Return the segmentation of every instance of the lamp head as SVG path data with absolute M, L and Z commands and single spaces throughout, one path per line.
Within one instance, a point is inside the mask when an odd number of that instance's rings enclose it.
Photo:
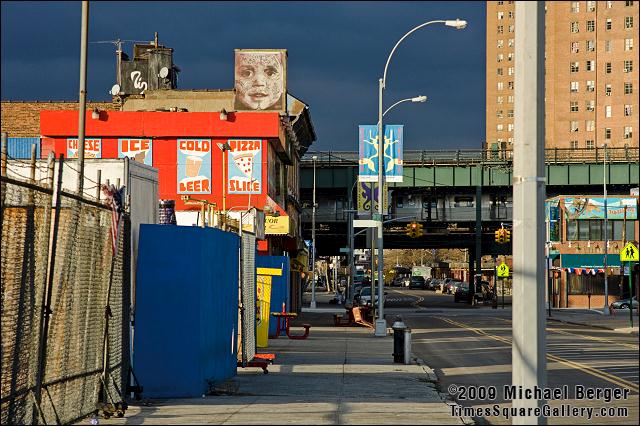
M 220 120 L 223 121 L 227 121 L 228 117 L 228 112 L 223 108 L 220 112 Z
M 467 24 L 467 21 L 458 19 L 454 20 L 446 20 L 444 25 L 453 27 L 457 29 L 462 29 L 466 28 Z
M 95 107 L 92 111 L 92 119 L 97 120 L 100 118 L 100 113 L 98 109 L 96 108 Z
M 426 102 L 427 98 L 427 96 L 421 95 L 413 98 L 411 98 L 411 102 L 419 102 L 423 103 Z
M 224 151 L 231 150 L 231 148 L 228 142 L 220 143 L 218 142 L 217 144 L 218 148 L 224 152 Z
M 312 160 L 315 161 L 317 161 L 317 157 L 318 158 L 315 154 L 313 157 L 312 155 Z

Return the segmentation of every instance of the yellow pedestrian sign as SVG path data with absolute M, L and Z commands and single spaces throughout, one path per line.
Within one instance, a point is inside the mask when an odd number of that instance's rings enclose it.
M 640 262 L 640 257 L 639 252 L 637 247 L 635 247 L 633 243 L 629 242 L 620 252 L 620 262 Z
M 509 277 L 509 268 L 505 263 L 501 263 L 497 268 L 497 273 L 498 277 L 504 278 Z

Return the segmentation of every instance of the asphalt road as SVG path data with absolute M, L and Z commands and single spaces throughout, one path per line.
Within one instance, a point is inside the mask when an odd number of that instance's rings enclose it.
M 442 393 L 451 393 L 462 407 L 493 408 L 493 404 L 499 404 L 501 409 L 510 407 L 510 400 L 506 399 L 503 386 L 511 384 L 511 311 L 486 307 L 472 309 L 465 304 L 453 304 L 453 296 L 435 294 L 429 291 L 389 288 L 387 298 L 387 314 L 402 314 L 405 323 L 412 328 L 412 350 L 414 355 L 423 359 L 438 374 Z M 561 388 L 567 384 L 569 392 L 568 399 L 552 400 L 548 405 L 559 408 L 564 404 L 570 404 L 574 407 L 596 408 L 590 421 L 587 413 L 548 418 L 549 424 L 638 424 L 638 364 L 638 337 L 587 327 L 547 323 L 547 379 L 549 388 Z M 574 391 L 577 385 L 592 388 L 629 389 L 628 397 L 607 403 L 602 399 L 578 400 Z M 509 424 L 512 420 L 502 416 L 501 410 L 499 416 L 489 415 L 473 416 L 478 423 Z M 463 387 L 472 399 L 461 399 Z M 614 411 L 604 413 L 598 411 L 602 406 Z M 495 386 L 495 399 L 491 399 L 493 391 L 488 386 Z M 617 409 L 627 409 L 626 416 Z M 457 392 L 449 392 L 455 385 Z

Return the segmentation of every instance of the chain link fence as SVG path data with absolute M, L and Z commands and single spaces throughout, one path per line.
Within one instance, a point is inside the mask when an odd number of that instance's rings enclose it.
M 91 200 L 57 190 L 56 208 L 52 208 L 53 190 L 2 176 L 2 375 L 1 416 L 2 424 L 72 423 L 96 411 L 100 402 L 116 404 L 123 401 L 129 370 L 129 291 L 127 218 L 121 219 L 116 254 L 113 253 L 110 231 L 112 220 L 112 208 Z

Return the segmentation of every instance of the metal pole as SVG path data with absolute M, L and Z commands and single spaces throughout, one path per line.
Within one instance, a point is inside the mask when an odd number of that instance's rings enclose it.
M 315 289 L 315 277 L 316 273 L 315 269 L 316 257 L 316 248 L 315 227 L 316 205 L 316 161 L 317 157 L 313 155 L 313 187 L 312 204 L 313 202 L 312 211 L 312 281 L 311 285 L 312 289 L 312 297 L 310 305 L 311 310 L 316 308 Z
M 79 196 L 83 196 L 84 176 L 85 134 L 86 104 L 87 63 L 88 18 L 89 12 L 89 1 L 82 1 L 82 22 L 81 29 L 80 74 L 79 107 L 78 149 L 79 166 L 77 192 Z
M 515 116 L 513 202 L 514 206 L 513 229 L 513 309 L 512 384 L 528 392 L 546 387 L 546 345 L 544 299 L 545 294 L 544 257 L 545 232 L 544 225 L 545 174 L 544 169 L 544 94 L 544 35 L 545 29 L 544 12 L 544 1 L 531 2 L 517 1 L 515 5 L 516 32 L 515 39 Z M 541 407 L 546 401 L 534 398 L 530 399 L 513 398 L 512 405 L 513 409 L 524 410 L 528 415 L 513 418 L 513 424 L 546 424 L 546 419 L 542 414 L 536 416 L 533 410 Z
M 633 327 L 633 301 L 632 296 L 633 298 L 632 289 L 632 262 L 630 261 L 628 262 L 627 263 L 628 267 L 629 279 L 629 297 L 630 327 L 634 328 Z
M 384 212 L 384 154 L 383 108 L 383 97 L 384 81 L 381 77 L 379 81 L 378 141 L 378 205 L 379 223 L 377 232 L 378 244 L 377 242 L 378 252 L 378 319 L 375 323 L 375 336 L 386 336 L 386 322 L 384 318 L 384 305 L 383 301 L 384 289 L 383 269 L 384 259 L 383 225 L 382 220 Z M 372 304 L 374 302 L 372 293 Z
M 607 145 L 605 142 L 604 147 L 604 162 L 603 166 L 604 196 L 604 230 L 605 236 L 603 263 L 604 269 L 604 301 L 603 312 L 606 316 L 610 314 L 609 308 L 608 297 L 608 249 L 609 242 L 608 237 L 608 217 L 607 194 L 607 168 L 606 170 L 607 162 Z

